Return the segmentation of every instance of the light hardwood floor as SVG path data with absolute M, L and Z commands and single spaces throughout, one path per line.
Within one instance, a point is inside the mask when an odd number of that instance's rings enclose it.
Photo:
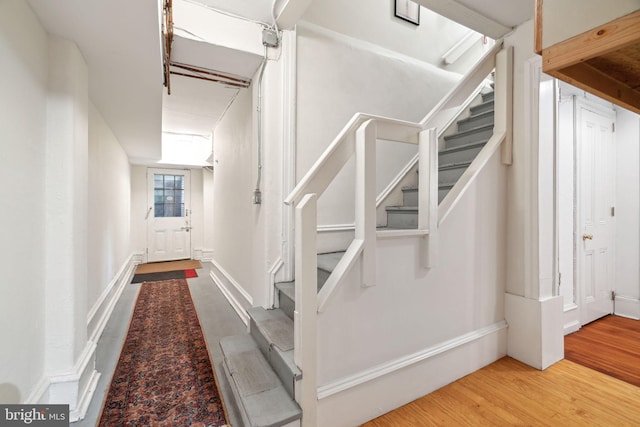
M 564 359 L 543 372 L 506 357 L 490 365 L 428 395 L 367 423 L 365 427 L 399 426 L 564 426 L 640 426 L 640 388 Z

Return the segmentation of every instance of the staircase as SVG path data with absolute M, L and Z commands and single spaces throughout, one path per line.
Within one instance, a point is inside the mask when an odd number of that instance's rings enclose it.
M 298 425 L 302 415 L 301 410 L 295 400 L 296 382 L 301 379 L 302 374 L 294 362 L 294 344 L 293 314 L 295 306 L 295 282 L 283 282 L 276 284 L 280 308 L 267 310 L 261 307 L 254 307 L 248 310 L 250 321 L 248 334 L 225 337 L 219 342 L 224 358 L 223 366 L 242 416 L 244 425 L 254 427 Z M 318 292 L 326 281 L 342 256 L 343 252 L 318 255 Z
M 247 311 L 250 319 L 249 333 L 226 337 L 219 342 L 224 358 L 223 365 L 245 426 L 298 426 L 302 417 L 302 411 L 295 399 L 298 383 L 303 374 L 294 362 L 294 330 L 293 321 L 295 305 L 295 282 L 284 282 L 275 284 L 278 295 L 279 308 L 269 309 L 254 307 Z M 457 132 L 443 137 L 438 157 L 438 198 L 440 203 L 478 154 L 493 134 L 494 118 L 494 107 L 493 92 L 483 94 L 477 104 L 469 109 L 468 117 L 456 121 Z M 416 229 L 418 225 L 418 187 L 404 187 L 403 191 L 403 206 L 387 207 L 387 229 Z M 344 252 L 317 255 L 317 274 L 318 292 L 321 289 L 342 257 Z
M 487 142 L 493 133 L 494 121 L 494 92 L 492 91 L 481 95 L 481 103 L 471 107 L 468 117 L 456 121 L 457 132 L 444 137 L 444 147 L 438 152 L 438 204 L 442 201 Z M 402 187 L 403 197 L 403 206 L 390 206 L 386 208 L 387 218 L 387 224 L 386 229 L 418 229 L 418 191 L 417 187 Z

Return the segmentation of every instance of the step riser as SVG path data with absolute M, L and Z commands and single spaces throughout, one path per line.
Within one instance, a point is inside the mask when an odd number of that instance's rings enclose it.
M 321 269 L 317 269 L 317 287 L 318 293 L 322 287 L 329 277 L 331 273 L 331 272 L 326 271 Z
M 451 148 L 476 142 L 489 140 L 493 133 L 493 127 L 488 127 L 477 131 L 466 134 L 458 135 L 453 135 L 450 137 L 445 137 L 445 142 L 446 148 Z
M 441 203 L 442 201 L 451 189 L 439 189 L 438 192 L 438 202 Z
M 288 317 L 293 320 L 295 307 L 295 302 L 282 292 L 278 291 L 279 308 L 286 313 Z
M 483 102 L 493 101 L 494 99 L 495 92 L 492 91 L 492 92 L 482 94 L 482 98 Z
M 409 190 L 403 190 L 403 206 L 413 206 L 417 207 L 418 205 L 418 191 L 413 189 Z
M 483 146 L 478 146 L 463 150 L 444 153 L 439 154 L 439 164 L 447 164 L 464 162 L 468 162 L 473 160 L 481 150 L 482 150 Z
M 283 426 L 300 419 L 301 412 L 293 397 L 288 393 L 277 374 L 277 369 L 263 354 L 253 336 L 247 334 L 222 338 L 220 342 L 220 347 L 224 357 L 223 366 L 237 404 L 242 416 L 243 425 L 272 427 Z
M 492 111 L 489 113 L 472 117 L 463 121 L 458 122 L 458 131 L 464 131 L 472 129 L 481 126 L 492 124 L 494 123 L 494 116 Z
M 470 108 L 471 115 L 474 115 L 492 110 L 494 109 L 494 103 L 495 102 L 491 101 L 489 102 L 483 103 L 476 106 Z
M 391 228 L 410 229 L 416 229 L 418 226 L 418 217 L 417 212 L 393 212 L 387 211 L 387 226 Z
M 271 345 L 266 337 L 262 333 L 255 320 L 252 316 L 250 311 L 250 334 L 258 346 L 262 354 L 269 363 L 280 380 L 289 395 L 293 399 L 295 399 L 295 389 L 296 373 L 293 372 L 285 360 L 285 354 L 290 352 L 283 352 Z M 289 358 L 293 358 L 291 349 Z
M 439 184 L 446 184 L 453 183 L 457 182 L 460 177 L 468 167 L 467 165 L 461 167 L 452 169 L 443 170 L 439 171 L 438 180 Z

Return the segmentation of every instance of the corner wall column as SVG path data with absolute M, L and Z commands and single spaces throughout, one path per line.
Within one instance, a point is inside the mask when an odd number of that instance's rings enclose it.
M 73 42 L 51 36 L 49 40 L 49 90 L 47 103 L 46 180 L 46 253 L 45 257 L 46 285 L 45 313 L 46 323 L 46 354 L 45 371 L 50 383 L 48 390 L 43 397 L 44 403 L 56 403 L 69 404 L 71 421 L 83 418 L 99 376 L 95 369 L 95 343 L 89 342 L 87 336 L 87 299 L 86 288 L 88 255 L 87 232 L 88 220 L 88 70 L 80 51 Z

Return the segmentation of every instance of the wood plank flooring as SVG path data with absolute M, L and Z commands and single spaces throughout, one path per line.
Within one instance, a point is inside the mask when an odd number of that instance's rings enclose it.
M 367 423 L 365 427 L 452 426 L 511 426 L 522 425 L 545 426 L 640 426 L 640 388 L 567 360 L 563 360 L 544 371 L 539 371 L 513 359 L 506 357 L 432 393 Z
M 617 316 L 608 316 L 584 326 L 578 332 L 565 336 L 565 358 L 580 364 L 612 376 L 640 387 L 640 321 L 630 319 Z

